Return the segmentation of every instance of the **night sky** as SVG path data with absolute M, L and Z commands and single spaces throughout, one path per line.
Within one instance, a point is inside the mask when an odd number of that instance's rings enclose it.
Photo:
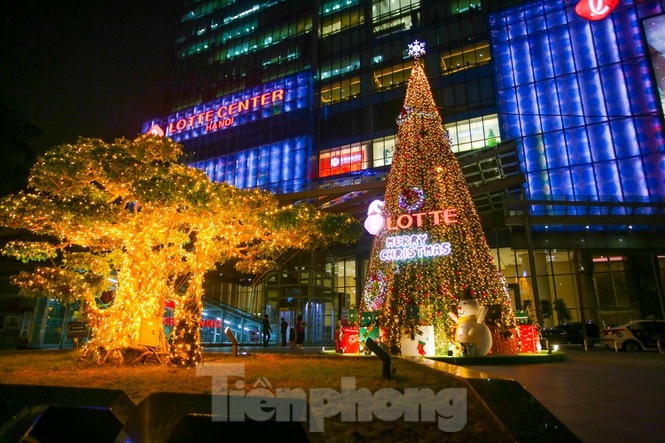
M 0 20 L 1 75 L 0 80 L 0 104 L 39 128 L 44 134 L 30 143 L 39 148 L 48 148 L 63 143 L 74 143 L 79 136 L 101 138 L 109 142 L 118 137 L 134 138 L 140 132 L 144 119 L 164 115 L 165 86 L 172 54 L 174 25 L 177 21 L 176 0 L 134 0 L 102 0 L 84 1 L 60 0 L 38 1 L 28 0 L 4 6 Z

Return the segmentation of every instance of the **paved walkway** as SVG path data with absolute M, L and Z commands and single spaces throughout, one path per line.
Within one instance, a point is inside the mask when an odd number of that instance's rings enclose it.
M 489 376 L 500 376 L 515 379 L 585 443 L 656 442 L 665 442 L 665 355 L 654 352 L 630 353 L 610 351 L 596 347 L 585 353 L 583 348 L 570 346 L 562 350 L 567 353 L 566 361 L 558 363 L 496 366 L 472 366 L 468 367 Z
M 570 346 L 562 349 L 567 355 L 567 361 L 556 363 L 492 366 L 465 366 L 484 378 L 493 377 L 504 377 L 516 380 L 585 443 L 665 442 L 665 355 L 654 352 L 630 353 L 616 352 L 595 346 L 586 353 L 582 347 Z M 284 347 L 272 345 L 266 347 L 252 346 L 244 347 L 251 353 L 315 354 L 322 350 L 323 346 L 307 346 L 302 351 Z M 211 352 L 231 352 L 231 348 L 205 348 Z

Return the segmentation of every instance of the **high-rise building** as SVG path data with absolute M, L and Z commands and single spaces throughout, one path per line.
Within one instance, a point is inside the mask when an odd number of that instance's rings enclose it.
M 270 189 L 286 204 L 304 200 L 326 210 L 352 213 L 363 221 L 369 202 L 382 196 L 395 145 L 397 125 L 413 60 L 406 53 L 414 39 L 425 43 L 424 67 L 435 99 L 478 210 L 497 265 L 507 279 L 516 311 L 530 304 L 546 327 L 558 323 L 566 314 L 549 313 L 548 305 L 570 313 L 572 320 L 612 324 L 644 317 L 664 318 L 665 244 L 663 238 L 665 205 L 665 0 L 590 1 L 586 0 L 477 1 L 469 0 L 183 0 L 176 32 L 173 67 L 168 89 L 169 112 L 144 123 L 144 131 L 158 130 L 184 145 L 188 164 L 205 170 L 211 180 L 228 182 L 238 187 Z M 215 344 L 223 340 L 220 325 L 232 325 L 248 342 L 254 319 L 268 313 L 274 325 L 283 317 L 292 323 L 301 312 L 309 323 L 307 343 L 331 343 L 344 310 L 358 305 L 371 245 L 370 235 L 354 247 L 285 257 L 280 271 L 262 276 L 241 276 L 224 267 L 209 277 L 205 318 L 216 320 L 203 324 L 203 340 Z

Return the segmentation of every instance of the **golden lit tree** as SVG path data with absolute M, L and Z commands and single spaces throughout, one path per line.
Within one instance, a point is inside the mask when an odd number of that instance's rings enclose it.
M 202 171 L 178 163 L 183 147 L 167 138 L 144 135 L 134 140 L 119 139 L 109 144 L 97 139 L 81 139 L 74 145 L 65 144 L 53 149 L 38 159 L 31 172 L 26 190 L 0 200 L 0 225 L 29 233 L 30 239 L 7 242 L 1 253 L 28 262 L 47 262 L 32 272 L 24 272 L 12 278 L 23 296 L 56 298 L 66 303 L 82 299 L 92 335 L 83 350 L 84 357 L 98 361 L 123 361 L 128 352 L 145 351 L 138 341 L 142 323 L 152 320 L 161 324 L 166 301 L 175 300 L 175 337 L 169 351 L 169 361 L 175 365 L 191 366 L 201 362 L 200 331 L 204 274 L 218 265 L 233 259 L 239 271 L 255 274 L 275 268 L 280 257 L 288 250 L 323 247 L 333 243 L 352 243 L 358 238 L 360 229 L 356 221 L 348 216 L 321 213 L 307 204 L 281 208 L 272 193 L 256 190 L 240 190 L 227 184 L 211 182 Z M 112 300 L 100 302 L 102 293 Z
M 518 279 L 518 284 L 522 305 L 521 309 L 526 310 L 531 324 L 538 324 L 537 312 L 534 299 L 534 293 L 531 284 L 530 280 L 526 274 L 526 270 L 521 278 Z
M 421 325 L 434 325 L 436 353 L 443 353 L 453 341 L 455 323 L 449 320 L 447 312 L 455 312 L 460 298 L 467 291 L 481 306 L 501 305 L 503 327 L 510 327 L 514 322 L 506 282 L 496 268 L 472 199 L 432 96 L 421 58 L 424 53 L 424 44 L 417 41 L 408 47 L 414 63 L 408 84 L 403 108 L 397 119 L 398 129 L 396 145 L 393 161 L 387 180 L 385 198 L 381 214 L 385 221 L 375 237 L 360 310 L 377 312 L 380 325 L 386 328 L 387 343 L 393 353 L 399 352 L 401 331 L 416 314 Z

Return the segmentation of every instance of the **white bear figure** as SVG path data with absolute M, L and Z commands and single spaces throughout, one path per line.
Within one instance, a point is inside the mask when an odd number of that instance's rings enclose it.
M 484 322 L 487 311 L 486 307 L 479 307 L 478 303 L 472 299 L 461 299 L 457 310 L 457 314 L 450 312 L 449 315 L 451 319 L 457 323 L 455 338 L 457 342 L 464 344 L 473 344 L 476 355 L 484 355 L 488 353 L 492 345 L 492 338 L 490 330 Z
M 383 208 L 385 204 L 380 200 L 374 200 L 370 205 L 367 212 L 368 216 L 364 223 L 364 228 L 372 235 L 376 235 L 380 232 L 383 227 L 384 223 L 384 219 L 382 213 Z

